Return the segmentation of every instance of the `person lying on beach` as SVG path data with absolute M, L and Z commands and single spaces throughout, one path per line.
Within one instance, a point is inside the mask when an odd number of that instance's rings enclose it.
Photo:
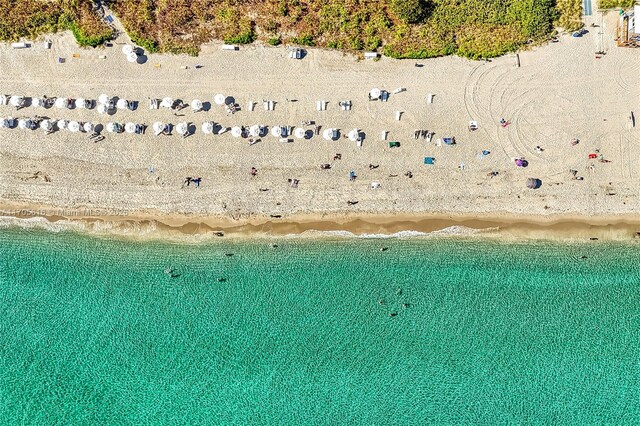
M 376 169 L 380 166 L 378 165 L 369 164 L 369 169 L 371 170 Z
M 342 158 L 340 153 L 336 153 L 333 159 L 334 161 L 337 160 L 341 160 L 341 158 Z
M 321 164 L 320 167 L 322 170 L 327 170 L 331 169 L 331 165 L 327 163 L 323 164 Z
M 251 176 L 256 176 L 257 174 L 257 169 L 255 167 L 251 167 L 251 168 L 250 172 Z
M 347 201 L 347 204 L 350 205 L 354 205 L 358 204 L 359 201 Z
M 405 174 L 406 177 L 411 178 L 413 177 L 413 175 L 411 171 L 407 171 Z
M 193 179 L 192 177 L 186 177 L 184 180 L 182 187 L 183 189 L 186 186 L 190 186 L 191 183 Z

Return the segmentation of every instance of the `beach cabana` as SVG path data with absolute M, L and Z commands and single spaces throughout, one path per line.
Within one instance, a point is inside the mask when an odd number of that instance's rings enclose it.
M 152 127 L 156 136 L 160 135 L 161 134 L 166 131 L 167 125 L 162 122 L 155 122 Z
M 214 126 L 213 122 L 205 122 L 204 124 L 203 122 L 201 129 L 204 134 L 212 134 L 214 129 Z
M 369 94 L 370 101 L 371 100 L 377 100 L 379 99 L 381 94 L 381 90 L 377 88 L 372 88 Z
M 83 130 L 88 133 L 92 133 L 94 131 L 95 127 L 92 122 L 85 122 L 83 125 Z
M 306 136 L 306 132 L 304 128 L 299 127 L 294 130 L 294 136 L 299 139 L 304 139 Z
M 16 107 L 17 107 L 21 106 L 24 99 L 23 97 L 19 96 L 11 96 L 9 100 L 10 105 Z
M 120 123 L 110 122 L 106 124 L 106 130 L 110 133 L 120 133 L 123 131 L 123 127 Z
M 250 136 L 255 137 L 260 137 L 262 134 L 264 128 L 260 125 L 254 125 L 250 127 L 249 132 Z
M 59 130 L 63 130 L 67 129 L 68 121 L 63 119 L 57 121 L 56 125 Z
M 76 131 L 77 133 L 80 129 L 80 124 L 76 121 L 70 121 L 67 126 L 68 130 L 75 133 Z
M 240 127 L 236 126 L 231 129 L 231 135 L 236 138 L 241 137 L 242 135 L 242 130 Z
M 122 47 L 122 53 L 126 55 L 128 55 L 134 51 L 133 47 L 130 45 L 127 44 Z
M 164 108 L 170 109 L 173 107 L 174 101 L 173 99 L 169 97 L 166 97 L 162 99 L 160 106 Z
M 110 103 L 111 99 L 107 94 L 102 94 L 98 97 L 98 101 L 101 105 L 102 104 L 106 105 Z
M 40 122 L 40 128 L 44 130 L 44 131 L 48 133 L 52 131 L 53 131 L 53 124 L 50 120 L 46 119 Z
M 527 188 L 532 189 L 537 189 L 541 187 L 542 183 L 542 182 L 540 179 L 536 178 L 528 178 L 526 182 L 526 184 Z
M 7 128 L 13 128 L 15 125 L 15 119 L 11 117 L 8 117 L 0 121 L 0 127 Z
M 118 99 L 118 101 L 116 103 L 116 108 L 122 110 L 127 109 L 128 105 L 128 101 L 124 99 Z
M 218 105 L 224 105 L 225 103 L 225 96 L 222 94 L 216 94 L 214 97 L 214 102 Z
M 348 134 L 349 141 L 350 140 L 354 142 L 358 141 L 360 137 L 360 134 L 359 129 L 352 129 Z
M 136 124 L 131 122 L 127 122 L 124 127 L 126 133 L 127 133 L 131 134 L 136 133 L 137 127 L 137 125 Z
M 194 112 L 198 112 L 202 110 L 203 108 L 203 102 L 199 100 L 196 99 L 191 102 L 191 107 Z
M 176 130 L 179 135 L 183 136 L 183 137 L 188 135 L 189 133 L 189 127 L 187 122 L 181 122 L 176 125 Z

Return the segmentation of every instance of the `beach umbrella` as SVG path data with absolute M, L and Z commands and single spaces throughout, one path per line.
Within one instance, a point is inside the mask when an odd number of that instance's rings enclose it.
M 118 133 L 122 132 L 122 125 L 118 123 L 110 122 L 106 124 L 106 130 L 111 133 Z
M 381 94 L 381 90 L 377 88 L 372 88 L 369 94 L 371 99 L 376 100 L 380 98 Z
M 196 99 L 191 102 L 191 107 L 194 112 L 197 112 L 202 110 L 203 108 L 203 102 L 199 100 Z
M 214 102 L 218 105 L 224 105 L 225 103 L 225 96 L 222 94 L 216 94 L 214 98 Z
M 333 130 L 335 129 L 328 128 L 323 131 L 323 138 L 326 140 L 333 140 Z
M 161 102 L 160 106 L 166 108 L 172 108 L 174 103 L 174 101 L 173 99 L 169 97 L 165 97 Z
M 93 132 L 95 127 L 91 122 L 85 122 L 83 126 L 83 130 L 88 133 Z
M 105 105 L 109 103 L 111 99 L 107 94 L 101 94 L 98 98 L 98 102 Z
M 79 109 L 82 109 L 86 108 L 86 103 L 85 99 L 81 98 L 79 98 L 75 100 L 75 107 Z
M 528 161 L 524 159 L 516 159 L 515 162 L 516 166 L 519 167 L 527 167 L 528 165 Z
M 282 128 L 279 126 L 274 126 L 273 128 L 272 126 L 271 132 L 272 136 L 277 137 L 281 137 L 282 133 Z
M 0 119 L 0 128 L 8 128 L 9 126 L 8 119 Z
M 59 130 L 63 130 L 67 128 L 68 121 L 63 119 L 56 121 L 56 124 Z
M 80 124 L 76 121 L 70 121 L 67 126 L 67 129 L 72 132 L 78 132 L 80 129 Z
M 542 182 L 540 179 L 534 178 L 528 178 L 526 182 L 526 184 L 527 188 L 532 189 L 537 189 L 541 186 Z
M 211 134 L 213 133 L 214 125 L 212 122 L 206 122 L 202 124 L 202 132 L 205 134 Z
M 176 125 L 176 129 L 177 133 L 181 135 L 181 136 L 185 136 L 189 133 L 188 124 L 187 122 L 181 122 Z
M 127 44 L 122 47 L 122 53 L 126 55 L 127 55 L 133 52 L 134 50 L 132 46 Z
M 358 140 L 360 135 L 359 134 L 359 130 L 357 129 L 352 129 L 348 134 L 348 136 L 349 140 L 354 141 L 354 142 Z
M 44 130 L 45 132 L 49 132 L 53 130 L 53 124 L 50 120 L 46 119 L 40 122 L 40 128 Z
M 133 63 L 137 62 L 138 58 L 138 56 L 135 52 L 131 52 L 126 55 L 127 57 L 127 61 L 131 63 Z
M 250 136 L 255 137 L 260 137 L 262 133 L 263 129 L 263 126 L 259 125 L 254 125 L 250 127 L 249 132 Z
M 11 96 L 9 101 L 10 105 L 16 107 L 20 106 L 23 101 L 23 97 L 19 96 Z
M 155 122 L 152 127 L 156 136 L 161 134 L 162 133 L 166 130 L 166 126 L 164 123 L 160 122 Z
M 32 120 L 28 119 L 20 119 L 18 122 L 18 127 L 21 129 L 28 129 L 32 130 L 36 128 L 35 124 Z
M 45 100 L 42 98 L 38 97 L 33 99 L 32 104 L 35 107 L 44 107 L 45 105 Z
M 294 134 L 296 138 L 301 139 L 305 138 L 306 137 L 306 133 L 305 129 L 299 127 L 294 130 Z
M 124 99 L 118 99 L 117 103 L 116 104 L 117 109 L 122 109 L 120 110 L 126 109 L 128 105 L 128 101 Z
M 54 107 L 61 109 L 66 108 L 67 104 L 67 100 L 64 98 L 58 97 L 55 101 L 54 105 L 56 106 Z
M 237 138 L 242 136 L 242 130 L 240 127 L 236 126 L 231 129 L 231 134 L 232 136 Z
M 106 105 L 101 103 L 101 104 L 98 105 L 97 110 L 99 114 L 106 114 L 107 112 L 107 107 Z
M 137 127 L 137 125 L 136 124 L 131 122 L 127 122 L 124 127 L 126 133 L 127 133 L 131 134 L 136 133 Z

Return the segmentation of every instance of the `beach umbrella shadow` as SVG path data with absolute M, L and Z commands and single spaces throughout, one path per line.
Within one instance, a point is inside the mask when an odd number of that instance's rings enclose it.
M 210 111 L 211 107 L 212 106 L 210 102 L 206 101 L 202 103 L 204 104 L 203 105 L 202 109 L 205 113 L 206 112 Z
M 96 133 L 100 133 L 104 130 L 104 126 L 101 124 L 96 124 L 96 126 L 94 128 L 94 132 Z

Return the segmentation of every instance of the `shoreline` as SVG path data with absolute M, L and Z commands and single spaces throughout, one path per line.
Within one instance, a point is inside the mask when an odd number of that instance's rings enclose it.
M 68 230 L 96 236 L 116 236 L 139 240 L 188 240 L 196 242 L 214 239 L 247 239 L 297 237 L 326 238 L 337 237 L 372 238 L 441 236 L 439 237 L 481 237 L 507 241 L 528 240 L 585 241 L 601 240 L 610 241 L 629 241 L 635 239 L 640 231 L 640 218 L 636 215 L 599 216 L 595 217 L 572 215 L 531 216 L 500 213 L 477 215 L 467 214 L 419 213 L 388 214 L 358 213 L 293 214 L 277 218 L 262 216 L 238 219 L 217 215 L 201 215 L 169 214 L 158 212 L 136 212 L 129 215 L 103 215 L 59 214 L 37 214 L 47 210 L 41 206 L 23 206 L 19 208 L 0 208 L 0 228 L 15 227 L 47 229 L 53 231 L 63 231 Z

